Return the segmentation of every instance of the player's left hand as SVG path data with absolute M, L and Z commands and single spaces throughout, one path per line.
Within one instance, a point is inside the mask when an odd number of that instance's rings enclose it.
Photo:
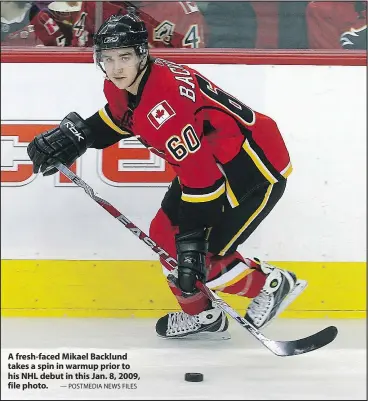
M 175 236 L 178 259 L 178 274 L 177 285 L 182 292 L 186 294 L 193 294 L 199 291 L 198 290 L 195 285 L 197 280 L 205 283 L 207 270 L 205 264 L 206 255 L 208 251 L 208 242 L 205 238 L 206 233 L 204 229 L 200 229 L 178 234 Z

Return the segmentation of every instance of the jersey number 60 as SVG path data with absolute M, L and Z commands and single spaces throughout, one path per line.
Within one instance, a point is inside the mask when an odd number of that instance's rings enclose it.
M 187 157 L 189 153 L 194 153 L 200 148 L 201 144 L 199 139 L 193 127 L 188 124 L 182 129 L 181 133 L 181 137 L 174 135 L 169 138 L 166 142 L 166 147 L 175 160 L 180 161 Z

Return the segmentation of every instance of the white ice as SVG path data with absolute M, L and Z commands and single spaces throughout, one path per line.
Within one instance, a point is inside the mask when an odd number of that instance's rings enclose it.
M 301 338 L 330 325 L 336 325 L 340 332 L 333 343 L 319 350 L 307 354 L 290 357 L 277 357 L 261 345 L 241 327 L 234 322 L 230 326 L 231 340 L 224 341 L 164 340 L 155 335 L 155 319 L 80 319 L 2 318 L 2 382 L 1 399 L 47 399 L 52 400 L 65 399 L 117 399 L 124 400 L 143 399 L 147 400 L 164 399 L 194 399 L 201 400 L 224 399 L 259 400 L 366 400 L 366 329 L 365 320 L 296 320 L 278 319 L 263 332 L 271 338 L 282 340 Z M 8 361 L 3 360 L 7 350 L 23 349 L 50 352 L 56 352 L 60 349 L 71 352 L 127 352 L 132 371 L 138 372 L 141 378 L 134 390 L 73 390 L 60 387 L 60 381 L 51 382 L 48 390 L 8 390 L 7 385 L 8 379 L 5 367 Z M 202 372 L 205 380 L 199 383 L 190 383 L 183 380 L 185 372 Z

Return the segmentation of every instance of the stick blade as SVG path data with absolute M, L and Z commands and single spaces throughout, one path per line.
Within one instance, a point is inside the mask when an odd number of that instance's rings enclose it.
M 275 355 L 280 356 L 292 356 L 299 355 L 313 351 L 323 347 L 331 342 L 337 337 L 338 331 L 335 326 L 330 326 L 310 336 L 300 339 L 292 341 L 276 341 L 268 340 L 264 345 L 272 351 Z

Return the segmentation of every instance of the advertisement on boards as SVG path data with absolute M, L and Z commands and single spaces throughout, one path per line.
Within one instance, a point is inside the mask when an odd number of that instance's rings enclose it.
M 151 153 L 135 138 L 123 139 L 116 144 L 100 151 L 98 155 L 97 166 L 97 175 L 101 181 L 108 185 L 117 187 L 122 186 L 167 186 L 175 176 L 171 168 L 163 159 Z M 2 151 L 1 176 L 1 186 L 17 187 L 30 184 L 36 177 L 32 170 L 32 166 L 26 151 L 29 142 L 39 133 L 57 127 L 58 123 L 52 123 L 45 121 L 20 121 L 16 122 L 6 122 L 2 123 L 1 146 Z M 71 181 L 59 172 L 55 181 L 55 186 L 63 186 L 74 185 Z M 81 159 L 79 159 L 70 167 L 74 173 L 81 175 Z

